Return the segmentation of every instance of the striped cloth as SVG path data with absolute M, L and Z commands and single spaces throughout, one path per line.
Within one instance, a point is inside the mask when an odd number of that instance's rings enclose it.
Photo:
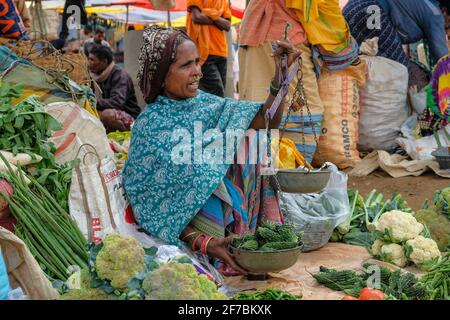
M 366 40 L 378 37 L 378 51 L 377 55 L 396 61 L 408 67 L 409 63 L 409 59 L 403 49 L 400 37 L 395 27 L 387 15 L 378 4 L 377 0 L 350 0 L 343 9 L 343 14 L 349 24 L 351 33 L 358 43 L 360 45 Z M 380 28 L 368 28 L 371 26 L 371 22 L 370 18 L 373 17 L 373 13 L 366 13 L 369 6 L 378 6 L 381 11 L 381 15 L 380 20 L 381 24 Z

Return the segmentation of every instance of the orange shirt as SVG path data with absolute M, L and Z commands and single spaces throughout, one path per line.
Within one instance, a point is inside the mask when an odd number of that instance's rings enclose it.
M 288 37 L 294 45 L 305 42 L 306 35 L 302 25 L 298 19 L 294 10 L 286 8 L 285 0 L 252 0 L 247 8 L 246 8 L 240 29 L 240 45 L 256 46 L 261 45 L 266 41 L 274 41 L 279 40 L 284 37 L 284 33 L 286 22 L 290 22 L 292 27 L 288 30 Z
M 208 56 L 213 55 L 215 56 L 228 57 L 228 50 L 225 32 L 212 25 L 203 25 L 195 24 L 192 20 L 190 11 L 188 13 L 186 27 L 188 35 L 193 39 L 197 46 L 200 54 L 201 61 L 204 62 Z M 215 20 L 220 17 L 227 19 L 231 19 L 231 11 L 227 0 L 187 0 L 187 7 L 195 6 L 199 8 L 202 12 L 213 20 Z

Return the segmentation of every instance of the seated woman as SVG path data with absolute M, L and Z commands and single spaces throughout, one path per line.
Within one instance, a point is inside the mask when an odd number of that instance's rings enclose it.
M 226 275 L 245 273 L 235 262 L 227 248 L 234 234 L 254 233 L 256 225 L 266 220 L 283 222 L 275 195 L 268 182 L 259 176 L 261 165 L 250 163 L 249 156 L 252 140 L 241 145 L 246 148 L 238 150 L 239 156 L 245 155 L 245 160 L 238 163 L 204 162 L 207 149 L 231 132 L 242 142 L 247 129 L 266 129 L 265 113 L 272 104 L 279 88 L 277 71 L 271 86 L 271 93 L 264 104 L 239 101 L 208 94 L 198 90 L 201 73 L 201 67 L 196 46 L 184 32 L 176 29 L 153 26 L 145 30 L 142 50 L 139 58 L 140 68 L 138 75 L 141 90 L 148 105 L 137 119 L 132 130 L 132 138 L 128 157 L 123 171 L 124 185 L 138 223 L 147 232 L 171 244 L 179 245 L 184 243 L 194 250 L 207 255 L 221 272 Z M 287 52 L 289 66 L 300 55 L 290 43 L 279 41 L 280 48 L 274 55 L 276 59 L 282 52 Z M 277 128 L 280 124 L 284 104 L 282 103 L 269 124 L 269 128 Z M 207 138 L 207 132 L 213 132 L 214 142 Z M 177 156 L 180 149 L 184 150 L 183 157 Z M 195 158 L 191 159 L 192 144 Z

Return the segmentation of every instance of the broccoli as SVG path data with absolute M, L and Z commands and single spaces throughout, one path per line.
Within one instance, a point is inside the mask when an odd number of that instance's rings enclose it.
M 144 267 L 144 250 L 135 238 L 131 237 L 124 237 L 114 233 L 107 235 L 103 242 L 103 246 L 97 256 L 95 263 L 95 269 L 100 279 L 111 281 L 111 286 L 115 289 L 123 289 L 127 288 L 128 282 L 132 278 L 138 273 L 143 271 Z
M 224 300 L 228 298 L 218 291 L 216 284 L 208 279 L 206 275 L 199 275 L 191 264 L 170 262 L 161 264 L 159 268 L 149 273 L 144 280 L 142 286 L 146 294 L 146 300 Z
M 117 300 L 117 296 L 110 294 L 105 293 L 103 290 L 99 289 L 88 288 L 84 288 L 82 289 L 75 289 L 71 290 L 64 294 L 59 297 L 59 300 Z

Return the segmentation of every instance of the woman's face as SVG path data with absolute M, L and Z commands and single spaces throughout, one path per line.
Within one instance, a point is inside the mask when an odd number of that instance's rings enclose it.
M 199 56 L 195 44 L 191 41 L 186 41 L 178 46 L 176 58 L 169 68 L 164 85 L 164 95 L 172 99 L 178 100 L 188 98 L 195 97 L 198 89 L 201 71 Z

